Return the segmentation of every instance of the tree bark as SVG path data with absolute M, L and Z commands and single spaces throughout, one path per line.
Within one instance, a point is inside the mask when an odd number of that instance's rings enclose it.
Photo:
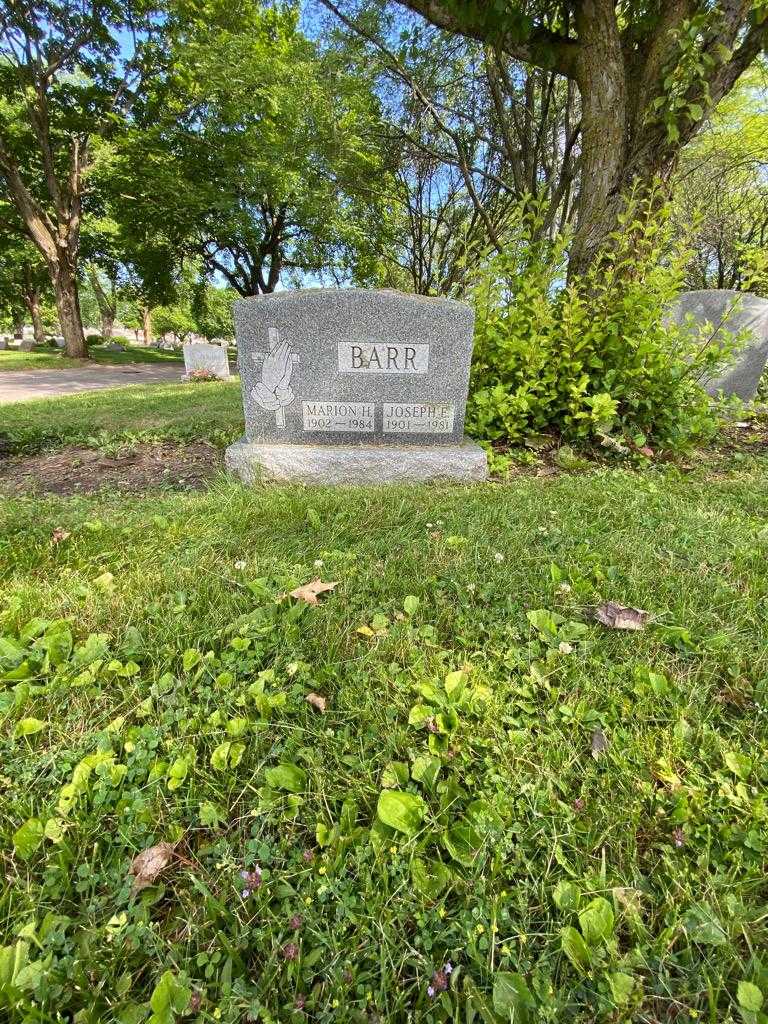
M 53 157 L 45 134 L 41 148 L 46 171 L 47 186 L 55 210 L 51 215 L 28 189 L 23 179 L 18 162 L 0 137 L 0 167 L 8 193 L 24 223 L 26 232 L 45 260 L 53 288 L 66 355 L 73 358 L 88 358 L 88 351 L 81 318 L 76 270 L 80 237 L 82 190 L 82 174 L 87 162 L 87 140 L 74 136 L 70 142 L 70 166 L 65 188 L 60 188 L 53 172 Z
M 114 320 L 114 316 L 108 312 L 102 312 L 100 317 L 101 321 L 101 332 L 102 336 L 105 340 L 109 340 L 113 337 Z
M 57 264 L 52 269 L 52 280 L 61 331 L 64 338 L 66 355 L 71 358 L 88 358 L 87 344 L 83 330 L 79 300 L 78 281 L 66 258 L 60 258 Z
M 35 345 L 43 345 L 46 343 L 46 338 L 41 315 L 39 290 L 34 288 L 25 292 L 25 301 L 32 321 Z
M 580 42 L 576 74 L 582 104 L 581 139 L 582 161 L 577 225 L 569 261 L 569 278 L 578 275 L 588 268 L 610 232 L 615 228 L 622 198 L 621 192 L 627 160 L 629 129 L 627 122 L 627 87 L 621 43 L 613 3 L 608 0 L 584 0 L 576 16 L 576 24 Z
M 143 335 L 144 344 L 148 346 L 152 339 L 151 309 L 147 306 L 144 306 L 141 311 L 142 315 Z

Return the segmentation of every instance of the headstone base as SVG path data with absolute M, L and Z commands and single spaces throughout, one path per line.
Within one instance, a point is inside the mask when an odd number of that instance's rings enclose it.
M 225 454 L 225 465 L 248 484 L 264 480 L 313 484 L 376 484 L 381 483 L 447 481 L 474 482 L 488 479 L 487 455 L 479 445 L 466 438 L 459 444 L 420 446 L 371 445 L 359 446 L 336 446 L 237 442 L 228 447 Z

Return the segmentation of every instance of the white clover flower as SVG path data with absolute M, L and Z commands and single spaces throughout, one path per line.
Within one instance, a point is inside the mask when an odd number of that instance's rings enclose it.
M 246 568 L 246 561 L 242 560 L 237 560 L 234 564 L 235 569 L 241 571 Z
M 561 582 L 557 588 L 559 592 L 564 594 L 571 593 L 572 589 L 571 585 L 566 582 Z
M 493 557 L 496 562 L 500 564 L 501 563 L 505 560 L 505 558 L 504 554 L 500 552 L 496 552 Z
M 321 559 L 316 559 L 313 564 L 314 564 L 314 568 L 319 569 L 323 567 L 325 562 Z
M 565 654 L 571 654 L 573 651 L 573 646 L 569 643 L 564 641 L 559 643 L 558 649 L 560 653 Z

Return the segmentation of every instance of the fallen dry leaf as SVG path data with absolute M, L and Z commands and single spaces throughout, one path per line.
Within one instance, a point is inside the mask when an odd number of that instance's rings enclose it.
M 644 628 L 650 616 L 649 612 L 639 609 L 624 606 L 615 602 L 609 601 L 603 603 L 594 610 L 594 619 L 609 628 L 621 630 L 638 631 Z
M 317 578 L 302 586 L 301 586 L 290 592 L 290 596 L 296 599 L 305 601 L 307 603 L 314 605 L 318 605 L 318 595 L 327 591 L 331 591 L 337 586 L 339 581 L 331 582 L 322 582 L 320 578 Z
M 134 876 L 133 889 L 136 892 L 153 884 L 168 865 L 174 856 L 174 848 L 170 843 L 163 842 L 146 849 L 136 856 L 132 862 L 129 873 Z
M 327 703 L 327 699 L 319 694 L 313 692 L 305 696 L 305 701 L 307 702 L 318 711 L 322 713 L 326 712 Z
M 644 456 L 648 458 L 654 458 L 654 453 L 653 449 L 648 446 L 642 446 L 638 448 L 638 452 Z
M 70 537 L 71 532 L 57 526 L 52 533 L 52 543 L 56 544 L 64 541 Z
M 598 727 L 593 732 L 591 744 L 591 751 L 593 758 L 598 759 L 608 748 L 608 741 L 602 729 Z

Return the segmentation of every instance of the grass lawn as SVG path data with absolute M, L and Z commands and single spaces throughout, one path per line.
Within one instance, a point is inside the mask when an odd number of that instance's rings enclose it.
M 757 456 L 725 474 L 614 470 L 499 486 L 360 489 L 245 488 L 222 477 L 205 493 L 11 499 L 0 502 L 0 815 L 6 884 L 0 899 L 7 953 L 0 953 L 0 1006 L 9 1021 L 139 1022 L 152 1021 L 495 1022 L 762 1021 L 755 1008 L 768 993 L 766 843 L 768 465 Z M 104 394 L 77 398 L 79 424 L 67 429 L 59 402 L 4 425 L 22 440 L 106 429 Z M 639 633 L 614 632 L 592 621 L 588 610 L 607 598 L 651 611 L 653 620 Z M 116 432 L 138 421 L 151 433 L 161 406 L 134 390 L 111 393 Z M 233 430 L 229 385 L 197 385 L 183 390 L 206 396 Z M 317 576 L 339 583 L 313 607 L 286 594 Z M 174 430 L 186 430 L 181 409 L 164 398 Z M 153 863 L 131 865 L 137 854 L 153 848 Z
M 87 365 L 87 361 L 68 358 L 59 351 L 46 346 L 37 348 L 30 352 L 24 352 L 16 350 L 0 350 L 0 371 L 77 368 Z M 137 363 L 179 363 L 184 361 L 182 355 L 176 352 L 126 345 L 126 352 L 109 351 L 100 346 L 91 346 L 90 351 L 91 358 L 99 364 L 118 365 Z
M 108 447 L 116 445 L 161 439 L 180 440 L 201 439 L 225 446 L 243 433 L 243 417 L 240 384 L 235 380 L 225 382 L 152 384 L 85 393 L 75 396 L 13 403 L 3 406 L 0 421 L 0 433 L 15 451 L 32 451 L 43 447 L 89 443 Z

